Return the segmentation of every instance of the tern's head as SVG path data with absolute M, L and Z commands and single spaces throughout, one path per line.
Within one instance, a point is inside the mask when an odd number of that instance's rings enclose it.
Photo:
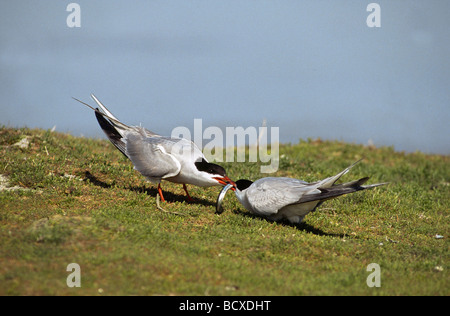
M 229 184 L 224 187 L 220 193 L 217 200 L 216 213 L 220 214 L 221 213 L 223 212 L 222 203 L 226 193 L 230 189 L 234 191 L 236 196 L 241 203 L 247 208 L 248 202 L 246 195 L 247 190 L 251 185 L 253 182 L 249 180 L 242 179 L 235 182 Z M 251 204 L 250 207 L 251 209 Z
M 236 186 L 235 186 L 237 190 L 242 191 L 246 190 L 249 187 L 253 184 L 253 182 L 249 180 L 243 179 L 239 179 L 241 180 L 236 181 Z
M 238 198 L 242 198 L 246 191 L 253 183 L 252 181 L 245 179 L 241 179 L 235 182 L 235 191 L 236 195 Z
M 224 168 L 216 164 L 210 163 L 203 159 L 200 161 L 195 162 L 195 167 L 196 165 L 197 170 L 201 172 L 202 176 L 210 180 L 211 180 L 212 185 L 221 185 L 226 186 L 224 185 L 230 184 L 235 185 L 234 181 L 233 181 L 228 177 Z

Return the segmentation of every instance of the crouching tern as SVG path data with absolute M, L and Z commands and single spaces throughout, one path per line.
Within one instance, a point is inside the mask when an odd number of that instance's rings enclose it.
M 112 144 L 133 163 L 135 169 L 141 173 L 147 180 L 158 185 L 157 206 L 163 210 L 159 205 L 159 198 L 164 202 L 161 186 L 161 180 L 182 184 L 187 196 L 188 200 L 192 200 L 187 190 L 186 183 L 201 187 L 222 186 L 235 183 L 227 175 L 225 169 L 217 164 L 209 163 L 201 151 L 193 142 L 183 138 L 178 138 L 159 135 L 145 128 L 138 126 L 128 126 L 118 120 L 93 94 L 90 95 L 99 107 L 95 108 L 77 99 L 73 98 L 94 110 L 98 123 Z
M 283 177 L 269 177 L 260 179 L 253 182 L 249 180 L 242 179 L 235 182 L 235 184 L 229 184 L 224 187 L 220 193 L 217 200 L 217 213 L 222 213 L 222 202 L 227 191 L 232 188 L 237 198 L 244 207 L 253 214 L 264 217 L 274 221 L 285 219 L 294 224 L 301 223 L 305 216 L 309 213 L 315 210 L 326 200 L 335 198 L 342 195 L 376 187 L 388 183 L 381 183 L 363 186 L 363 184 L 370 178 L 366 177 L 357 180 L 341 184 L 335 184 L 338 179 L 349 171 L 358 161 L 352 165 L 336 175 L 317 182 L 311 183 L 296 179 Z

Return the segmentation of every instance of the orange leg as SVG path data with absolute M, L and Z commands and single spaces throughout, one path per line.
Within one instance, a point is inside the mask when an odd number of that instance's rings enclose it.
M 165 199 L 164 199 L 161 187 L 161 185 L 159 182 L 158 187 L 158 192 L 160 196 L 162 202 L 165 202 Z
M 185 191 L 187 196 L 187 200 L 190 202 L 194 201 L 193 199 L 189 194 L 187 190 L 186 184 L 183 184 L 183 188 Z
M 162 185 L 158 184 L 158 195 L 156 197 L 156 204 L 158 209 L 166 213 L 169 213 L 179 215 L 185 215 L 175 212 L 171 212 L 167 211 L 160 206 L 160 199 L 163 202 L 165 202 L 162 191 L 161 186 Z

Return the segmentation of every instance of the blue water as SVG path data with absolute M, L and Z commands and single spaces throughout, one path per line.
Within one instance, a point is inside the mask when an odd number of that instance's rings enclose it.
M 194 119 L 201 118 L 204 126 L 260 126 L 265 118 L 268 126 L 279 127 L 280 141 L 296 143 L 300 139 L 312 138 L 335 139 L 358 143 L 392 146 L 400 151 L 450 154 L 450 30 L 448 26 L 449 1 L 378 1 L 381 8 L 381 28 L 369 28 L 366 24 L 368 1 L 211 1 L 77 1 L 81 9 L 81 27 L 69 28 L 66 22 L 68 1 L 22 1 L 0 2 L 0 125 L 38 127 L 92 137 L 103 137 L 93 114 L 70 97 L 76 97 L 93 104 L 88 95 L 94 92 L 125 124 L 140 124 L 164 135 L 171 134 L 172 129 L 179 126 L 193 127 Z

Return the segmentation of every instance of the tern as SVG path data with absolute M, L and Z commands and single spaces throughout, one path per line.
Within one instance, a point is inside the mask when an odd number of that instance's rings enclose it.
M 157 205 L 159 209 L 163 210 L 159 205 L 159 197 L 163 202 L 165 201 L 161 187 L 161 181 L 165 180 L 175 183 L 182 184 L 189 201 L 193 201 L 187 190 L 186 183 L 201 187 L 216 186 L 223 186 L 234 182 L 228 177 L 224 168 L 216 164 L 208 162 L 202 152 L 193 142 L 186 139 L 159 135 L 145 128 L 138 126 L 129 126 L 121 122 L 91 93 L 92 98 L 99 107 L 95 108 L 75 98 L 74 99 L 94 110 L 96 118 L 101 128 L 113 145 L 133 163 L 135 169 L 139 172 L 149 181 L 158 185 Z
M 253 214 L 264 217 L 274 221 L 278 221 L 286 218 L 290 223 L 297 224 L 301 223 L 307 214 L 314 211 L 326 200 L 335 198 L 342 195 L 376 187 L 387 184 L 388 183 L 382 183 L 367 185 L 363 185 L 370 177 L 365 177 L 358 180 L 336 185 L 336 181 L 350 170 L 358 161 L 336 175 L 317 182 L 309 183 L 298 179 L 283 177 L 268 177 L 259 179 L 254 182 L 243 179 L 236 181 L 234 185 L 230 183 L 223 188 L 218 197 L 217 202 L 217 213 L 222 213 L 222 201 L 227 191 L 232 188 L 237 198 L 244 207 Z

